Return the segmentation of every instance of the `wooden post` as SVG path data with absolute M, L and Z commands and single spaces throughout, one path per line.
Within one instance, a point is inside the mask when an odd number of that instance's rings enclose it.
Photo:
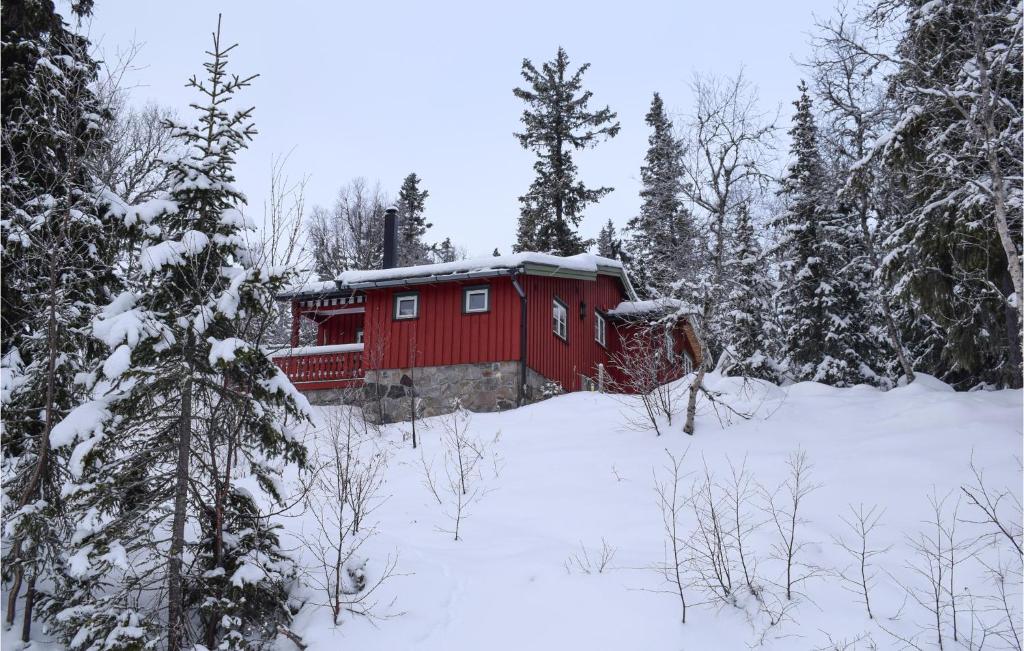
M 300 317 L 300 304 L 297 299 L 293 299 L 291 303 L 292 311 L 292 317 L 290 339 L 290 347 L 295 348 L 299 346 Z

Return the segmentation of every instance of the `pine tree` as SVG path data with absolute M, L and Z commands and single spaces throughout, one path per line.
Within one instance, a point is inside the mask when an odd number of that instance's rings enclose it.
M 691 271 L 692 263 L 694 229 L 692 217 L 683 205 L 682 193 L 683 189 L 682 142 L 673 134 L 673 126 L 665 111 L 663 101 L 655 92 L 645 120 L 652 130 L 648 139 L 649 145 L 641 171 L 642 188 L 640 194 L 642 201 L 639 215 L 631 219 L 627 225 L 629 258 L 633 261 L 634 285 L 645 295 L 665 295 L 670 293 L 672 285 Z
M 440 243 L 434 244 L 431 249 L 434 263 L 445 263 L 457 261 L 460 256 L 449 236 Z
M 98 189 L 94 173 L 97 162 L 109 145 L 104 128 L 109 117 L 93 90 L 99 65 L 88 55 L 88 40 L 71 31 L 49 1 L 28 3 L 5 3 L 2 8 L 2 186 L 0 190 L 2 242 L 2 370 L 4 385 L 0 401 L 3 409 L 4 577 L 8 582 L 6 622 L 13 625 L 18 600 L 25 588 L 21 639 L 28 642 L 40 583 L 52 582 L 64 566 L 63 545 L 72 523 L 62 502 L 61 487 L 66 474 L 67 455 L 51 446 L 50 433 L 80 397 L 97 348 L 84 333 L 98 306 L 118 284 L 112 273 L 121 237 L 107 207 L 112 198 Z M 91 2 L 71 7 L 79 18 L 90 13 Z
M 501 254 L 500 253 L 497 247 L 493 250 L 492 255 L 492 257 L 500 257 Z
M 569 72 L 570 62 L 565 50 L 560 46 L 554 60 L 543 64 L 539 71 L 529 59 L 524 59 L 521 73 L 529 87 L 513 89 L 514 94 L 528 105 L 521 117 L 525 130 L 515 134 L 523 148 L 533 151 L 538 157 L 534 165 L 536 177 L 526 194 L 520 197 L 521 210 L 515 251 L 541 251 L 564 255 L 573 255 L 583 252 L 589 244 L 576 231 L 586 207 L 612 191 L 610 187 L 588 188 L 577 177 L 577 168 L 572 156 L 573 151 L 591 148 L 618 133 L 620 126 L 609 106 L 593 112 L 587 108 L 593 93 L 583 89 L 582 78 L 590 64 L 584 64 L 574 72 Z
M 619 259 L 622 248 L 622 242 L 617 236 L 616 230 L 610 218 L 599 233 L 597 240 L 597 254 L 603 257 L 614 259 Z
M 771 300 L 777 288 L 771 279 L 761 246 L 757 239 L 748 208 L 743 205 L 738 216 L 734 236 L 734 247 L 730 254 L 726 275 L 729 285 L 729 294 L 724 307 L 726 363 L 722 369 L 725 374 L 757 378 L 777 382 L 781 379 L 777 345 L 780 338 L 773 320 L 774 310 Z
M 228 110 L 234 95 L 252 81 L 225 71 L 231 47 L 221 47 L 219 23 L 203 81 L 193 77 L 189 83 L 205 100 L 196 103 L 197 125 L 169 124 L 185 155 L 169 165 L 174 188 L 167 199 L 124 211 L 124 222 L 141 224 L 141 246 L 127 289 L 108 304 L 92 324 L 91 333 L 110 350 L 95 376 L 92 399 L 75 408 L 50 434 L 56 448 L 70 448 L 68 501 L 79 521 L 68 551 L 68 571 L 45 602 L 55 633 L 80 648 L 138 648 L 161 645 L 174 650 L 201 641 L 209 648 L 242 648 L 276 635 L 276 626 L 290 619 L 282 590 L 288 571 L 269 527 L 255 510 L 252 501 L 233 488 L 238 477 L 251 476 L 270 497 L 275 497 L 276 462 L 304 462 L 305 449 L 289 430 L 289 420 L 302 420 L 308 405 L 262 351 L 258 323 L 271 323 L 274 296 L 287 280 L 281 268 L 260 267 L 247 246 L 253 224 L 240 212 L 245 200 L 234 185 L 234 159 L 255 133 L 250 110 Z M 186 622 L 199 619 L 203 628 L 193 640 Z M 185 535 L 186 530 L 201 532 L 198 541 Z
M 1020 181 L 1022 154 L 1022 16 L 1019 4 L 997 0 L 950 0 L 924 4 L 908 1 L 877 4 L 872 23 L 891 24 L 903 18 L 906 24 L 896 50 L 897 68 L 889 77 L 889 93 L 896 106 L 895 128 L 878 141 L 890 175 L 898 179 L 906 202 L 903 214 L 894 214 L 888 228 L 886 269 L 909 314 L 938 325 L 938 335 L 909 342 L 923 369 L 965 389 L 980 383 L 1021 386 L 1021 305 L 1022 193 Z
M 852 303 L 856 290 L 844 276 L 848 243 L 844 238 L 846 216 L 838 212 L 830 195 L 810 98 L 805 84 L 801 81 L 792 128 L 788 131 L 792 141 L 790 152 L 793 162 L 783 178 L 780 194 L 787 200 L 787 209 L 780 221 L 785 233 L 778 249 L 784 260 L 782 265 L 783 279 L 778 300 L 780 319 L 784 328 L 785 350 L 789 376 L 798 381 L 811 380 L 838 386 L 846 386 L 874 379 L 874 373 L 860 352 L 864 347 L 855 323 L 858 311 Z
M 414 173 L 410 173 L 404 180 L 399 192 L 397 204 L 400 227 L 398 241 L 398 266 L 410 266 L 429 262 L 429 250 L 423 240 L 427 231 L 432 225 L 426 221 L 423 213 L 428 191 L 419 189 L 420 178 Z

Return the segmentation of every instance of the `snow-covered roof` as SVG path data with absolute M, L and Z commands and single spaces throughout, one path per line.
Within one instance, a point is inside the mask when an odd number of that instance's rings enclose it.
M 609 316 L 626 318 L 654 313 L 675 313 L 692 314 L 697 312 L 696 307 L 681 300 L 670 298 L 655 299 L 639 301 L 625 301 L 620 303 L 614 308 L 606 312 Z
M 283 293 L 282 297 L 378 287 L 435 282 L 501 275 L 515 271 L 553 275 L 577 275 L 584 278 L 596 276 L 599 272 L 610 273 L 620 277 L 631 295 L 632 291 L 621 262 L 616 260 L 586 253 L 570 256 L 561 256 L 532 252 L 526 252 L 510 255 L 482 257 L 451 262 L 373 270 L 352 270 L 343 272 L 334 281 L 313 281 L 294 287 Z

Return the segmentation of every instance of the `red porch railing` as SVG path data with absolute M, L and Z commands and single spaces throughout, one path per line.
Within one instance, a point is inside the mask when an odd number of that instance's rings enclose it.
M 348 387 L 361 385 L 363 376 L 362 361 L 363 344 L 344 344 L 340 345 L 316 346 L 284 349 L 271 355 L 274 362 L 289 378 L 296 387 L 302 391 Z

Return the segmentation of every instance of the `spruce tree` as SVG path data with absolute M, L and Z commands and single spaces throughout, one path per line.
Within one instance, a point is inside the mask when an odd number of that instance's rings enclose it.
M 86 333 L 89 322 L 117 285 L 113 272 L 121 235 L 107 208 L 114 199 L 99 188 L 94 173 L 98 160 L 109 147 L 104 127 L 110 117 L 93 91 L 99 65 L 88 55 L 89 41 L 72 31 L 55 10 L 52 1 L 5 3 L 2 8 L 2 101 L 2 179 L 0 183 L 0 233 L 3 239 L 2 274 L 2 362 L 3 458 L 4 578 L 7 583 L 6 622 L 12 626 L 19 598 L 24 596 L 22 640 L 28 642 L 38 594 L 37 585 L 53 582 L 64 566 L 63 546 L 71 524 L 60 491 L 66 475 L 67 454 L 50 446 L 50 433 L 81 396 L 98 349 Z M 71 8 L 79 18 L 88 14 L 92 3 L 80 3 Z
M 427 230 L 433 225 L 425 221 L 424 212 L 425 201 L 429 194 L 427 190 L 419 190 L 420 179 L 415 173 L 411 173 L 405 177 L 399 192 L 397 204 L 399 221 L 398 254 L 398 266 L 410 266 L 429 262 L 429 250 L 423 240 Z
M 579 179 L 572 152 L 593 147 L 604 140 L 615 136 L 621 128 L 609 106 L 592 112 L 588 106 L 593 93 L 583 89 L 582 78 L 590 64 L 586 63 L 574 72 L 570 71 L 570 61 L 564 49 L 559 47 L 554 60 L 543 64 L 539 71 L 529 59 L 524 59 L 521 73 L 528 86 L 513 91 L 527 106 L 522 115 L 523 131 L 515 134 L 523 148 L 534 152 L 538 156 L 534 166 L 536 177 L 525 195 L 520 196 L 521 210 L 515 251 L 539 251 L 572 256 L 585 251 L 589 243 L 581 238 L 576 230 L 587 206 L 596 202 L 614 189 L 609 187 L 589 188 Z
M 195 103 L 197 124 L 168 124 L 186 154 L 169 165 L 174 188 L 167 199 L 123 211 L 124 222 L 141 225 L 141 243 L 126 290 L 111 301 L 93 322 L 91 332 L 110 352 L 94 376 L 92 398 L 71 412 L 50 434 L 54 447 L 70 449 L 71 484 L 64 493 L 79 522 L 68 551 L 68 571 L 46 602 L 54 632 L 78 648 L 138 648 L 161 645 L 174 650 L 200 642 L 209 648 L 239 648 L 257 645 L 276 635 L 276 627 L 290 618 L 283 593 L 289 571 L 269 526 L 247 494 L 237 489 L 237 479 L 251 476 L 267 495 L 278 498 L 274 479 L 282 462 L 303 463 L 306 450 L 289 429 L 307 412 L 307 403 L 263 352 L 256 323 L 272 321 L 272 301 L 286 281 L 284 269 L 259 266 L 258 259 L 248 248 L 253 223 L 243 215 L 244 199 L 235 186 L 233 161 L 255 133 L 249 109 L 231 109 L 235 94 L 251 82 L 225 70 L 232 47 L 221 46 L 219 23 L 204 80 L 193 77 L 188 84 L 203 98 Z M 199 632 L 186 622 L 201 622 Z
M 597 240 L 597 254 L 603 257 L 614 259 L 619 259 L 622 248 L 622 242 L 617 236 L 616 230 L 610 218 L 599 233 Z
M 779 333 L 774 322 L 774 311 L 772 300 L 776 288 L 768 271 L 768 265 L 757 237 L 748 207 L 742 206 L 736 222 L 733 249 L 730 254 L 726 275 L 729 291 L 724 307 L 725 363 L 723 370 L 725 374 L 757 378 L 777 382 L 781 379 L 778 352 Z
M 880 138 L 878 146 L 887 164 L 887 174 L 897 178 L 906 202 L 904 212 L 894 215 L 888 228 L 886 270 L 910 314 L 938 325 L 940 335 L 910 342 L 916 356 L 926 361 L 923 369 L 965 389 L 980 383 L 1021 386 L 1021 308 L 1022 190 L 1020 185 L 1022 153 L 1022 16 L 1019 4 L 1002 0 L 955 0 L 924 4 L 907 0 L 878 4 L 871 18 L 881 25 L 906 21 L 896 49 L 896 68 L 889 78 L 889 92 L 896 109 L 893 130 Z
M 837 212 L 826 179 L 826 169 L 819 146 L 819 138 L 806 85 L 802 81 L 799 86 L 800 96 L 794 103 L 796 110 L 790 131 L 792 163 L 783 178 L 780 193 L 787 203 L 787 209 L 780 221 L 784 233 L 778 249 L 783 259 L 781 287 L 778 299 L 780 319 L 784 328 L 785 356 L 789 375 L 796 381 L 811 380 L 842 387 L 875 379 L 871 366 L 861 355 L 864 345 L 854 322 L 858 312 L 853 303 L 856 290 L 844 275 L 849 242 L 844 239 L 846 216 Z
M 682 144 L 673 132 L 673 126 L 665 111 L 664 104 L 658 93 L 654 93 L 650 108 L 645 119 L 652 131 L 648 139 L 649 147 L 640 173 L 642 185 L 640 193 L 642 201 L 640 213 L 627 223 L 629 256 L 633 263 L 636 288 L 646 296 L 670 294 L 672 285 L 691 270 L 694 230 L 692 216 L 683 205 L 682 193 L 683 189 Z

